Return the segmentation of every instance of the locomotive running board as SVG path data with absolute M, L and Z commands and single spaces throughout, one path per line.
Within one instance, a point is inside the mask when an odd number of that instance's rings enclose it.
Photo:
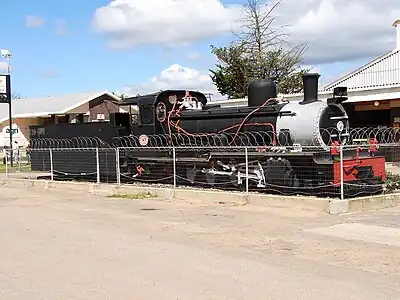
M 173 161 L 173 158 L 157 157 L 135 157 L 135 160 L 138 161 L 146 161 L 165 162 L 169 162 Z M 178 157 L 177 156 L 176 161 L 187 162 L 207 162 L 210 160 L 202 158 L 184 157 Z
M 257 151 L 252 152 L 248 151 L 248 156 L 251 157 L 280 157 L 283 155 L 288 156 L 314 156 L 314 153 L 300 152 L 286 152 L 282 153 L 270 152 L 255 152 Z M 226 156 L 231 157 L 235 155 L 244 157 L 245 155 L 245 151 L 237 152 L 232 152 L 211 152 L 209 153 L 210 157 Z
M 345 134 L 340 134 L 341 137 L 347 137 L 351 135 L 348 133 L 343 133 Z M 330 137 L 338 137 L 338 135 L 336 134 L 331 134 Z

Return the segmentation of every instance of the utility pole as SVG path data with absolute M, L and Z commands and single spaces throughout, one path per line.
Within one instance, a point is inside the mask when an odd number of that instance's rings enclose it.
M 13 165 L 13 159 L 12 136 L 13 133 L 12 128 L 12 103 L 11 94 L 12 96 L 11 89 L 11 58 L 12 54 L 7 50 L 2 49 L 4 50 L 0 50 L 0 54 L 3 58 L 7 59 L 8 64 L 7 68 L 8 70 L 7 75 L 0 75 L 0 94 L 3 98 L 1 102 L 4 103 L 8 103 L 9 105 L 9 131 L 10 153 L 10 160 L 11 168 Z

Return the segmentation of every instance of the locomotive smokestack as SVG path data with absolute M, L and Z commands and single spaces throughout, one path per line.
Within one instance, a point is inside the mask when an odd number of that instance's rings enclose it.
M 399 19 L 395 21 L 392 26 L 396 28 L 396 50 L 400 49 L 400 19 Z
M 303 86 L 304 100 L 299 104 L 306 104 L 318 101 L 318 80 L 320 76 L 318 73 L 308 73 L 303 75 Z

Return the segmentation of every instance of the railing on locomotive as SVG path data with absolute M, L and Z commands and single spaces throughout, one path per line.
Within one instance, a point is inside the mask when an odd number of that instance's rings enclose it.
M 148 141 L 146 145 L 141 144 L 138 136 L 132 136 L 114 137 L 112 145 L 108 144 L 96 137 L 76 137 L 69 139 L 52 139 L 48 138 L 30 139 L 30 145 L 31 149 L 65 149 L 112 148 L 162 148 L 171 147 L 194 148 L 211 148 L 228 149 L 248 147 L 252 148 L 265 147 L 286 147 L 289 149 L 294 146 L 286 140 L 284 136 L 279 137 L 270 132 L 254 131 L 237 133 L 235 140 L 233 133 L 199 135 L 175 134 L 169 135 L 165 134 L 157 135 L 149 135 L 147 138 Z M 375 128 L 363 127 L 361 128 L 351 128 L 349 131 L 349 136 L 345 144 L 347 146 L 363 144 L 368 144 L 371 138 L 375 138 L 380 145 L 396 145 L 400 144 L 400 130 L 397 128 Z M 315 149 L 322 146 L 313 142 L 301 143 L 301 147 L 312 147 Z M 328 129 L 322 129 L 320 134 L 327 137 L 333 132 Z M 332 139 L 327 139 L 325 144 L 330 145 L 335 141 Z M 292 140 L 296 140 L 294 136 L 290 136 Z

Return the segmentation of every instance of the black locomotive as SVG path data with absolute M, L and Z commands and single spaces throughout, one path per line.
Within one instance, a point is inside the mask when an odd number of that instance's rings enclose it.
M 347 99 L 347 88 L 336 88 L 330 99 L 318 100 L 318 74 L 305 74 L 303 78 L 304 99 L 300 102 L 291 102 L 277 98 L 276 84 L 269 80 L 256 80 L 248 86 L 248 106 L 223 108 L 217 102 L 209 104 L 204 94 L 197 91 L 171 90 L 123 99 L 119 105 L 126 107 L 137 107 L 135 112 L 113 114 L 110 122 L 31 126 L 31 146 L 33 150 L 31 156 L 32 170 L 49 170 L 49 155 L 46 150 L 52 147 L 51 156 L 55 177 L 61 179 L 72 178 L 97 179 L 108 181 L 132 182 L 136 181 L 201 185 L 220 188 L 257 190 L 282 194 L 337 195 L 340 191 L 340 181 L 344 178 L 346 195 L 351 196 L 380 192 L 385 178 L 385 158 L 379 155 L 371 156 L 365 151 L 343 151 L 343 164 L 337 159 L 339 153 L 335 147 L 346 144 L 350 140 L 348 116 L 341 103 Z M 92 163 L 96 156 L 99 163 Z M 84 147 L 88 150 L 73 150 Z M 93 148 L 97 151 L 94 157 Z

